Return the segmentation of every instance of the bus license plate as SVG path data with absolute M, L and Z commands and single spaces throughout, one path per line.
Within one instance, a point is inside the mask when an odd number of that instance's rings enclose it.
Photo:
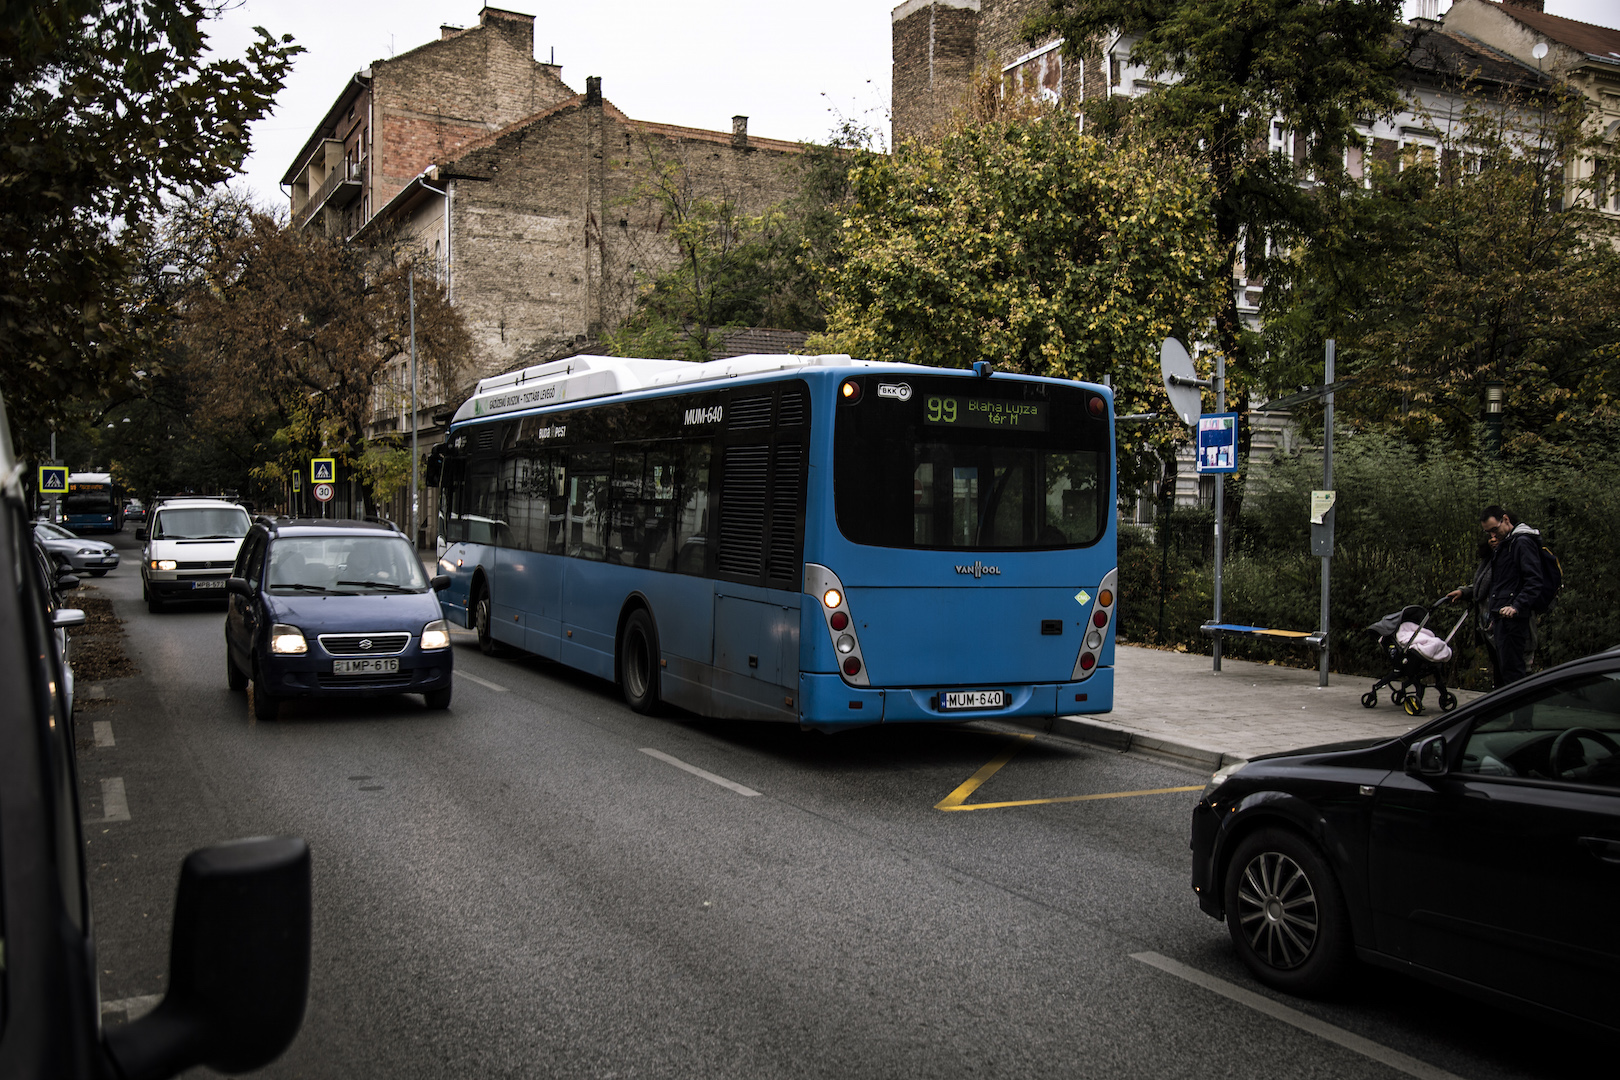
M 387 673 L 396 673 L 399 669 L 399 659 L 395 658 L 338 659 L 333 661 L 333 674 L 349 674 L 353 675 Z
M 940 695 L 942 711 L 997 709 L 1005 707 L 1005 691 L 1000 689 L 959 692 L 945 692 Z

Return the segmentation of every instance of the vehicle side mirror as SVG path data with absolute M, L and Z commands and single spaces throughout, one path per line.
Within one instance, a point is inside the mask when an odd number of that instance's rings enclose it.
M 429 453 L 424 473 L 424 483 L 429 488 L 439 488 L 442 479 L 444 460 L 443 446 L 442 444 Z
M 62 629 L 81 626 L 87 621 L 83 610 L 77 609 L 59 608 L 52 613 L 52 622 L 53 628 Z M 78 580 L 75 578 L 75 586 Z
M 226 583 L 226 589 L 228 593 L 251 597 L 252 593 L 249 582 L 245 579 L 240 577 L 228 577 Z
M 434 576 L 431 580 L 431 588 L 436 592 L 446 590 L 451 584 L 451 576 L 442 574 Z
M 56 579 L 56 588 L 60 591 L 77 589 L 81 583 L 80 578 L 67 569 L 58 573 Z
M 158 1080 L 200 1064 L 223 1073 L 251 1072 L 273 1061 L 290 1045 L 301 1024 L 307 1000 L 311 953 L 311 860 L 308 845 L 298 836 L 239 840 L 192 852 L 182 865 L 171 943 L 169 988 L 162 1002 L 147 1016 L 106 1033 L 106 1044 L 125 1080 Z
M 1446 752 L 1447 748 L 1446 740 L 1443 735 L 1434 735 L 1420 741 L 1412 746 L 1408 751 L 1405 764 L 1405 770 L 1409 775 L 1428 776 L 1444 775 L 1447 770 Z
M 149 530 L 144 526 L 136 530 L 136 537 L 138 541 L 144 542 L 149 539 Z

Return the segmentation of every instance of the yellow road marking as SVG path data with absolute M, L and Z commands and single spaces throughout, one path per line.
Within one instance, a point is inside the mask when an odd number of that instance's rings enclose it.
M 967 805 L 966 801 L 978 788 L 1003 767 L 1026 745 L 1037 736 L 1031 734 L 1016 735 L 1018 741 L 983 767 L 936 805 L 934 809 L 942 811 L 964 811 L 1102 800 L 1109 799 L 1201 791 L 1204 785 L 1196 785 L 1072 796 L 987 803 Z
M 1035 734 L 1022 734 L 1017 736 L 1018 741 L 983 767 L 935 806 L 936 810 L 949 810 L 961 808 L 962 804 L 985 782 L 1011 760 L 1022 747 L 1035 738 Z

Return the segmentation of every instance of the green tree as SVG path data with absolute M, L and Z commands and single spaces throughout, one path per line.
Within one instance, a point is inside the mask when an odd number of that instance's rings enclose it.
M 903 143 L 891 157 L 869 157 L 854 173 L 854 200 L 844 223 L 840 260 L 827 271 L 830 345 L 868 359 L 960 367 L 985 359 L 1001 370 L 1063 378 L 1113 381 L 1120 413 L 1162 412 L 1158 351 L 1165 336 L 1190 337 L 1206 325 L 1223 300 L 1223 258 L 1209 221 L 1209 178 L 1183 155 L 1141 144 L 1113 145 L 1077 132 L 1072 116 L 1026 107 L 987 121 L 966 121 L 934 143 Z M 1143 436 L 1162 447 L 1185 434 L 1178 421 L 1164 417 Z
M 168 196 L 223 181 L 236 172 L 249 150 L 248 124 L 267 114 L 299 48 L 288 38 L 276 39 L 261 28 L 243 58 L 208 58 L 204 24 L 213 7 L 205 0 L 9 0 L 0 9 L 0 249 L 7 254 L 0 266 L 0 387 L 20 428 L 37 438 L 44 419 L 62 416 L 71 398 L 105 396 L 128 384 L 167 322 L 132 275 L 140 234 Z
M 1360 118 L 1389 112 L 1399 103 L 1396 80 L 1403 44 L 1396 33 L 1402 6 L 1397 0 L 1048 0 L 1048 9 L 1025 27 L 1030 35 L 1063 35 L 1065 60 L 1077 62 L 1114 31 L 1130 43 L 1130 62 L 1144 66 L 1155 85 L 1136 103 L 1130 132 L 1157 145 L 1174 147 L 1202 161 L 1209 173 L 1208 208 L 1225 260 L 1225 281 L 1232 282 L 1241 257 L 1254 274 L 1263 269 L 1267 241 L 1284 248 L 1313 231 L 1315 209 L 1298 186 L 1305 169 L 1320 178 L 1341 173 L 1343 148 L 1361 141 L 1354 128 Z M 1229 360 L 1228 373 L 1240 395 L 1257 364 L 1237 309 L 1235 290 L 1230 290 L 1215 319 L 1216 341 Z M 1270 151 L 1269 127 L 1278 120 L 1295 135 L 1298 161 Z
M 1354 383 L 1340 398 L 1347 418 L 1400 431 L 1417 442 L 1437 437 L 1459 450 L 1475 444 L 1484 415 L 1486 384 L 1499 381 L 1506 391 L 1505 434 L 1507 449 L 1579 457 L 1598 445 L 1609 456 L 1620 422 L 1620 264 L 1611 229 L 1591 206 L 1590 180 L 1566 187 L 1566 166 L 1597 151 L 1581 97 L 1557 95 L 1491 107 L 1471 104 L 1457 123 L 1435 124 L 1439 153 L 1374 165 L 1371 187 L 1327 184 L 1315 192 L 1325 229 L 1278 264 L 1268 292 L 1268 337 L 1286 374 L 1325 332 L 1340 339 L 1340 372 Z

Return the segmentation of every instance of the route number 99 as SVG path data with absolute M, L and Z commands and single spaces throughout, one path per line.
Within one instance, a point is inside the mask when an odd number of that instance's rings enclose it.
M 955 423 L 957 419 L 957 399 L 933 396 L 926 399 L 926 418 L 929 423 Z

